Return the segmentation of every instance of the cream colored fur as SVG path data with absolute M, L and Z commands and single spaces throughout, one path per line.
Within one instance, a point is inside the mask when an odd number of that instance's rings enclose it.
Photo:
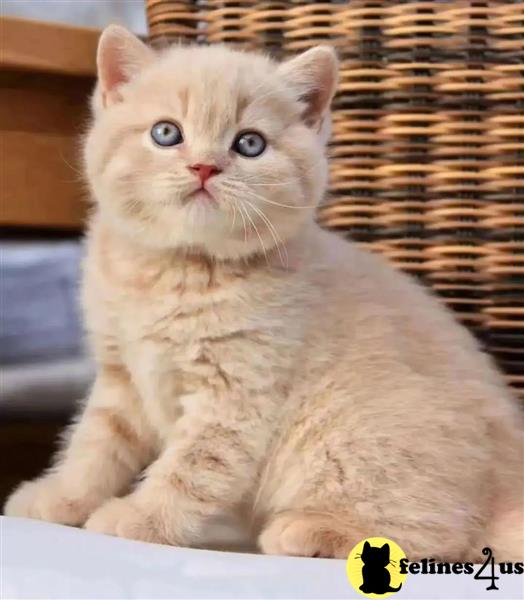
M 314 208 L 325 193 L 327 174 L 324 143 L 329 104 L 336 85 L 336 57 L 322 46 L 280 66 L 262 55 L 236 52 L 223 47 L 173 48 L 157 56 L 120 27 L 105 31 L 99 48 L 99 84 L 85 154 L 87 175 L 97 206 L 90 224 L 84 286 L 86 320 L 98 365 L 97 382 L 53 467 L 38 480 L 22 484 L 7 502 L 5 513 L 71 524 L 114 535 L 178 545 L 206 546 L 214 519 L 232 514 L 245 515 L 263 553 L 344 557 L 361 538 L 379 535 L 396 540 L 411 559 L 427 556 L 452 560 L 480 558 L 483 546 L 493 544 L 497 560 L 522 559 L 523 452 L 521 415 L 501 377 L 467 332 L 425 290 L 381 260 L 320 229 L 313 221 Z M 235 134 L 250 128 L 265 134 L 269 145 L 262 156 L 250 160 L 229 151 Z M 172 118 L 183 127 L 184 143 L 168 149 L 155 147 L 148 134 L 153 123 Z M 186 167 L 195 162 L 216 164 L 224 171 L 207 182 L 217 205 L 187 195 L 197 188 L 195 174 Z

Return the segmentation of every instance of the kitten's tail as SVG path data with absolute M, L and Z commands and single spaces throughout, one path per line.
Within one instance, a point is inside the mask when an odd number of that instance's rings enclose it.
M 397 592 L 401 589 L 402 585 L 402 583 L 396 588 L 395 588 L 388 586 L 387 592 Z

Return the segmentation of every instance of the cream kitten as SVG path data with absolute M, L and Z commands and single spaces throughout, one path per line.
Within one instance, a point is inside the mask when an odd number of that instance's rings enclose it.
M 86 141 L 85 166 L 97 207 L 89 230 L 84 293 L 87 322 L 98 364 L 98 376 L 84 409 L 55 465 L 40 479 L 22 484 L 6 503 L 6 514 L 84 526 L 98 532 L 175 545 L 206 546 L 213 518 L 246 512 L 262 552 L 310 556 L 343 557 L 363 537 L 381 535 L 397 541 L 410 558 L 478 559 L 485 544 L 491 546 L 498 560 L 522 559 L 522 421 L 515 403 L 492 364 L 471 338 L 427 292 L 383 261 L 322 230 L 314 222 L 314 208 L 325 193 L 327 176 L 324 142 L 329 105 L 337 83 L 337 60 L 331 49 L 319 46 L 281 65 L 264 56 L 219 47 L 175 47 L 158 55 L 122 28 L 112 26 L 103 33 L 98 54 L 99 84 L 94 103 L 94 122 Z

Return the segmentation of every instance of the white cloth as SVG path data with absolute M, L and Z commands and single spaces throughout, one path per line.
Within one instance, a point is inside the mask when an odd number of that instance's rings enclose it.
M 349 586 L 345 572 L 345 561 L 227 553 L 169 547 L 103 536 L 82 530 L 29 520 L 0 517 L 1 559 L 2 572 L 0 598 L 7 599 L 45 598 L 62 599 L 94 598 L 117 599 L 144 598 L 152 599 L 173 598 L 201 599 L 205 598 L 262 599 L 363 598 Z M 504 576 L 498 581 L 499 591 L 484 591 L 488 584 L 467 575 L 416 576 L 408 575 L 402 590 L 390 598 L 435 599 L 522 599 L 522 576 Z

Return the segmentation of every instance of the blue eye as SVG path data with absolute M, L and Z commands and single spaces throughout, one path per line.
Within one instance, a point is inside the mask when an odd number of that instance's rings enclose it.
M 163 147 L 170 147 L 182 143 L 183 139 L 182 132 L 178 125 L 169 121 L 161 121 L 154 125 L 151 130 L 151 137 L 156 144 Z
M 245 157 L 252 158 L 260 156 L 264 151 L 266 147 L 266 141 L 262 135 L 256 132 L 248 131 L 242 133 L 237 136 L 231 148 L 237 153 Z

